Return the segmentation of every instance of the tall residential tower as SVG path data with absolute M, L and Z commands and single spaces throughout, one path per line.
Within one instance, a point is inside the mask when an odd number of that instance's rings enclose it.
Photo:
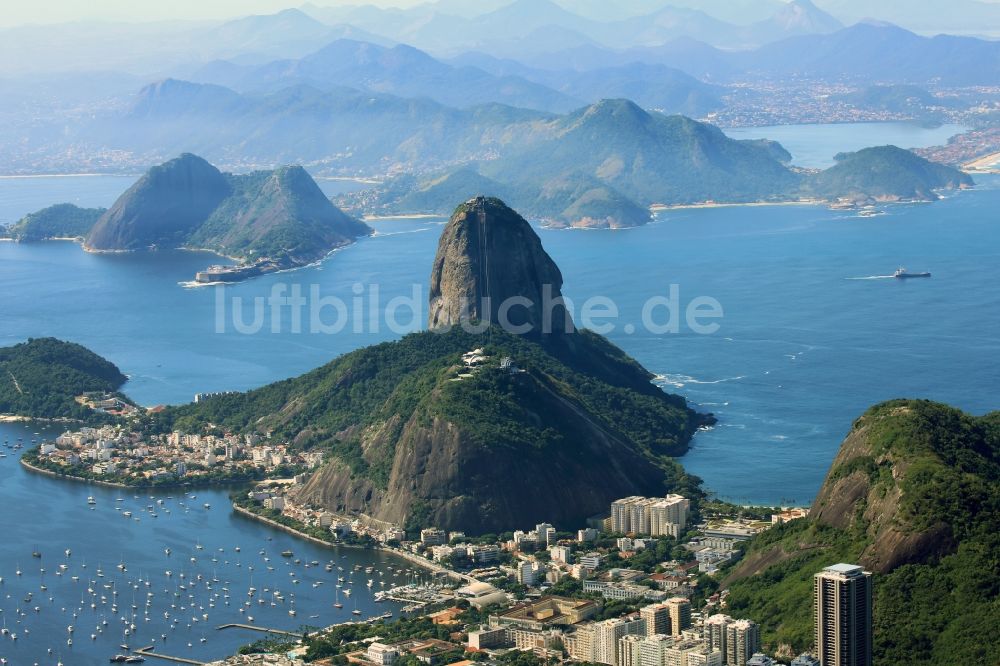
M 814 576 L 814 599 L 815 639 L 818 658 L 821 666 L 872 666 L 872 575 L 859 566 L 847 564 L 837 564 L 826 568 Z

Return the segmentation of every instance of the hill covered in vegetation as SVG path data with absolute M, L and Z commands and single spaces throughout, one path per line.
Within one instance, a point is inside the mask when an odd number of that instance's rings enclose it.
M 856 421 L 843 444 L 808 517 L 772 530 L 753 540 L 744 560 L 732 570 L 724 584 L 729 586 L 728 608 L 763 623 L 765 644 L 805 649 L 812 643 L 812 576 L 833 562 L 858 562 L 875 573 L 875 663 L 938 664 L 996 664 L 1000 658 L 1000 646 L 995 639 L 995 628 L 1000 625 L 1000 559 L 1000 411 L 979 418 L 934 402 L 898 399 L 872 408 Z
M 0 348 L 0 414 L 39 418 L 87 418 L 93 414 L 90 409 L 77 403 L 75 397 L 88 392 L 115 392 L 128 380 L 115 365 L 80 345 L 51 338 L 37 338 L 13 346 Z
M 851 153 L 843 153 L 836 156 L 837 164 L 811 177 L 806 186 L 811 193 L 827 199 L 851 197 L 890 201 L 908 200 L 931 201 L 938 199 L 935 190 L 967 188 L 974 184 L 971 177 L 955 168 L 932 162 L 909 151 L 893 146 L 879 146 L 865 149 Z
M 96 251 L 130 251 L 158 247 L 195 247 L 250 261 L 266 257 L 287 265 L 299 265 L 320 259 L 332 250 L 371 232 L 367 226 L 345 214 L 332 204 L 302 167 L 294 166 L 240 175 L 224 174 L 199 156 L 185 154 L 151 169 L 115 202 L 98 220 L 85 241 L 85 248 Z
M 713 418 L 693 412 L 682 398 L 666 394 L 651 383 L 652 375 L 604 338 L 561 321 L 549 335 L 535 330 L 517 336 L 498 326 L 493 318 L 501 301 L 512 296 L 537 298 L 548 284 L 554 299 L 560 295 L 561 276 L 529 223 L 497 200 L 479 200 L 463 204 L 443 232 L 432 276 L 430 330 L 350 353 L 305 375 L 241 394 L 219 396 L 156 415 L 162 428 L 194 429 L 209 422 L 239 432 L 270 432 L 301 447 L 329 452 L 328 462 L 299 491 L 302 499 L 335 511 L 351 511 L 399 524 L 430 525 L 481 533 L 546 519 L 561 524 L 576 524 L 607 507 L 612 500 L 629 494 L 658 494 L 671 490 L 698 495 L 698 480 L 685 474 L 672 457 L 683 453 L 696 429 Z M 492 299 L 464 314 L 458 303 L 464 296 L 477 301 L 487 295 Z M 479 324 L 488 316 L 494 325 L 472 333 L 460 323 Z M 527 308 L 527 323 L 539 324 L 540 310 Z M 508 270 L 507 255 L 518 257 L 517 270 Z M 491 270 L 482 259 L 489 253 Z
M 5 228 L 0 228 L 0 237 L 5 237 L 24 242 L 38 241 L 54 239 L 82 239 L 86 237 L 98 219 L 102 216 L 106 209 L 100 208 L 83 208 L 67 203 L 54 205 L 27 215 L 15 223 Z
M 714 126 L 681 116 L 646 111 L 626 99 L 602 101 L 569 114 L 520 125 L 507 133 L 515 137 L 496 157 L 419 178 L 405 176 L 383 185 L 372 207 L 370 196 L 365 201 L 370 212 L 423 212 L 445 214 L 454 204 L 454 196 L 501 195 L 526 214 L 557 226 L 621 228 L 642 225 L 651 219 L 649 208 L 655 204 L 778 202 L 806 198 L 833 201 L 843 198 L 885 200 L 931 200 L 937 198 L 934 190 L 972 186 L 971 178 L 952 168 L 932 163 L 908 151 L 893 147 L 873 148 L 842 156 L 838 165 L 820 173 L 807 173 L 789 166 L 791 155 L 778 143 L 765 140 L 734 140 Z

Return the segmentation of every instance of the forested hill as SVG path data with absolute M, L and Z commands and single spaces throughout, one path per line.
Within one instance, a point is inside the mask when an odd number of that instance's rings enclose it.
M 51 338 L 40 338 L 0 349 L 0 414 L 45 418 L 86 418 L 92 415 L 91 410 L 77 403 L 75 397 L 88 392 L 115 392 L 128 380 L 115 365 L 80 345 Z
M 896 400 L 875 406 L 858 419 L 844 442 L 808 517 L 769 531 L 753 540 L 744 560 L 733 569 L 724 584 L 729 586 L 728 608 L 733 613 L 762 623 L 764 643 L 774 650 L 783 645 L 802 651 L 812 644 L 812 577 L 824 567 L 837 562 L 857 562 L 874 572 L 875 664 L 1000 664 L 1000 643 L 995 638 L 1000 622 L 1000 411 L 979 417 L 930 401 Z
M 17 222 L 5 228 L 0 227 L 0 236 L 26 242 L 56 239 L 82 239 L 86 237 L 96 222 L 106 210 L 102 208 L 83 208 L 67 203 L 53 205 L 24 217 Z

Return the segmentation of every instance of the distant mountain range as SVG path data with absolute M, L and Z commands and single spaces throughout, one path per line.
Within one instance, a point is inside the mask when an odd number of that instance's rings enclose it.
M 191 75 L 194 81 L 219 84 L 241 91 L 271 92 L 298 84 L 308 85 L 323 89 L 349 87 L 410 98 L 426 97 L 446 105 L 461 108 L 494 102 L 529 108 L 563 112 L 579 105 L 578 99 L 516 76 L 497 76 L 473 67 L 455 67 L 444 63 L 413 47 L 401 45 L 389 47 L 351 40 L 337 40 L 298 60 L 280 60 L 256 66 L 219 62 L 210 63 Z
M 409 98 L 425 97 L 449 106 L 463 108 L 492 103 L 556 112 L 565 112 L 604 98 L 627 97 L 646 107 L 673 113 L 702 116 L 721 107 L 723 89 L 702 82 L 678 70 L 661 65 L 635 63 L 585 71 L 556 71 L 534 68 L 480 54 L 445 63 L 415 48 L 401 45 L 390 48 L 352 40 L 337 40 L 316 52 L 297 60 L 279 60 L 260 65 L 239 65 L 224 61 L 212 62 L 191 75 L 193 81 L 220 85 L 242 92 L 272 92 L 294 85 L 307 85 L 326 90 L 348 87 Z
M 509 127 L 549 118 L 550 114 L 493 104 L 460 110 L 426 99 L 410 99 L 344 88 L 323 91 L 303 84 L 268 94 L 240 94 L 221 86 L 198 84 L 170 79 L 145 87 L 126 114 L 102 120 L 80 131 L 91 140 L 150 157 L 150 161 L 157 161 L 186 150 L 226 164 L 261 165 L 296 162 L 347 175 L 381 173 L 410 168 L 419 163 L 426 169 L 475 157 L 485 157 L 513 139 L 505 133 Z
M 896 23 L 909 29 L 934 34 L 945 32 L 957 32 L 969 34 L 981 34 L 997 36 L 1000 32 L 1000 4 L 987 0 L 921 0 L 917 2 L 910 0 L 880 0 L 876 3 L 866 0 L 815 0 L 819 6 L 846 22 L 855 22 L 871 18 Z
M 864 22 L 829 33 L 792 37 L 750 50 L 724 50 L 688 37 L 651 47 L 634 47 L 621 51 L 593 46 L 551 50 L 522 59 L 525 65 L 555 69 L 593 69 L 638 62 L 670 66 L 701 78 L 720 82 L 794 76 L 817 80 L 836 80 L 851 83 L 910 83 L 949 86 L 994 85 L 1000 78 L 1000 41 L 943 35 L 924 37 L 891 24 Z
M 567 115 L 532 124 L 506 153 L 473 166 L 467 165 L 422 179 L 407 176 L 388 183 L 381 189 L 380 206 L 374 212 L 444 212 L 456 200 L 482 193 L 506 197 L 527 213 L 555 225 L 616 228 L 642 225 L 650 220 L 649 208 L 656 204 L 692 204 L 712 201 L 733 203 L 789 200 L 802 198 L 861 201 L 936 200 L 935 190 L 970 187 L 973 180 L 955 169 L 931 163 L 908 151 L 889 146 L 868 149 L 838 157 L 838 165 L 820 173 L 804 173 L 785 166 L 792 157 L 778 144 L 766 141 L 740 141 L 729 138 L 716 127 L 683 117 L 646 112 L 628 100 L 605 100 Z
M 933 189 L 969 185 L 957 171 L 925 169 L 925 161 L 905 151 L 864 153 L 824 181 L 789 168 L 790 154 L 774 142 L 731 140 L 716 127 L 681 116 L 648 112 L 627 99 L 603 100 L 561 116 L 493 104 L 458 110 L 427 100 L 415 100 L 346 89 L 325 92 L 301 85 L 264 96 L 243 95 L 219 86 L 168 80 L 146 89 L 126 116 L 104 126 L 102 139 L 117 149 L 138 152 L 195 150 L 213 160 L 267 163 L 296 161 L 341 174 L 407 173 L 382 185 L 376 200 L 366 195 L 359 209 L 369 212 L 445 212 L 458 200 L 481 194 L 504 196 L 530 215 L 560 224 L 621 227 L 646 223 L 651 204 L 686 204 L 710 201 L 745 202 L 819 196 L 823 198 L 933 198 Z M 887 168 L 866 172 L 875 162 Z
M 744 13 L 743 17 L 754 20 L 739 24 L 715 17 L 699 9 L 672 4 L 650 3 L 639 13 L 589 11 L 590 18 L 549 0 L 514 0 L 495 9 L 471 16 L 457 16 L 432 3 L 404 10 L 396 9 L 379 10 L 371 7 L 319 7 L 309 4 L 302 9 L 312 16 L 327 23 L 350 24 L 395 40 L 442 54 L 479 50 L 503 57 L 514 57 L 523 53 L 525 47 L 536 49 L 547 45 L 525 36 L 554 35 L 556 42 L 564 48 L 590 44 L 619 48 L 635 45 L 653 45 L 684 36 L 731 48 L 753 46 L 790 36 L 837 30 L 842 24 L 808 0 L 768 4 L 769 13 L 758 11 Z

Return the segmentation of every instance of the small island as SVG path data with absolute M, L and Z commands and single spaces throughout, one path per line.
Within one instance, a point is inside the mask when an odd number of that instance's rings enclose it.
M 27 241 L 59 239 L 81 239 L 85 250 L 98 253 L 127 252 L 172 248 L 207 250 L 234 260 L 235 265 L 213 266 L 193 276 L 196 283 L 233 282 L 272 272 L 300 267 L 314 262 L 372 232 L 368 226 L 335 207 L 301 165 L 243 174 L 223 173 L 203 159 L 191 154 L 185 154 L 149 170 L 108 209 L 85 209 L 62 203 L 29 215 L 5 230 L 4 235 L 14 240 Z

